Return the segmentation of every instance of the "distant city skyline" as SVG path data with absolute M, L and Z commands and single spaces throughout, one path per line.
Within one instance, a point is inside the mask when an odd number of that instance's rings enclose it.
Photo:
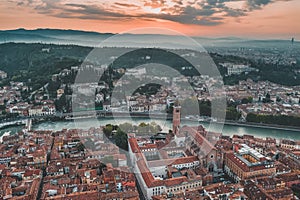
M 300 36 L 300 26 L 298 25 L 300 2 L 299 0 L 202 0 L 196 1 L 182 0 L 143 0 L 123 1 L 91 0 L 84 3 L 78 0 L 28 0 L 24 1 L 18 0 L 10 0 L 0 4 L 0 29 L 4 30 L 22 28 L 28 29 L 45 28 L 68 29 L 91 31 L 106 33 L 116 33 L 125 32 L 132 29 L 146 27 L 162 27 L 174 30 L 190 36 L 215 37 L 230 37 L 228 36 L 255 38 L 271 38 L 290 39 L 294 37 L 296 41 Z

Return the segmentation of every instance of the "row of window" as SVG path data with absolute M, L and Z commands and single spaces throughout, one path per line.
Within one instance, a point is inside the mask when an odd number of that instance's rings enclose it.
M 201 186 L 201 183 L 199 182 L 198 182 L 191 184 L 187 185 L 174 188 L 167 189 L 167 193 L 172 192 L 180 191 L 183 190 L 193 188 L 200 186 Z

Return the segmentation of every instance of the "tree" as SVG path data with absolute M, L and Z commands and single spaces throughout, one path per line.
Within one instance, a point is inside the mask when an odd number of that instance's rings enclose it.
M 62 94 L 60 98 L 54 102 L 55 104 L 56 110 L 63 112 L 65 110 L 66 106 L 66 95 L 64 94 Z
M 300 125 L 300 117 L 293 116 L 279 115 L 263 115 L 251 113 L 249 113 L 246 118 L 247 122 L 261 123 L 270 124 L 285 125 L 290 126 L 294 126 L 299 127 Z
M 149 125 L 143 122 L 137 127 L 137 132 L 140 133 L 149 133 Z
M 126 123 L 128 122 L 121 124 L 120 123 L 119 128 L 123 131 L 129 133 L 129 132 L 133 132 L 133 127 L 131 123 Z
M 152 122 L 149 124 L 151 133 L 156 133 L 162 130 L 160 126 L 154 122 Z
M 128 151 L 128 137 L 126 133 L 119 128 L 117 131 L 116 135 L 114 137 L 116 145 L 122 149 Z
M 103 133 L 108 137 L 110 137 L 112 133 L 113 129 L 113 125 L 109 124 L 107 124 L 103 129 Z
M 263 100 L 263 103 L 270 103 L 271 102 L 271 98 L 269 93 L 268 92 Z
M 139 127 L 146 127 L 148 125 L 144 122 L 141 122 L 139 125 Z
M 243 98 L 241 101 L 242 104 L 245 104 L 252 103 L 253 99 L 252 97 L 247 97 L 249 98 Z
M 173 112 L 173 109 L 174 105 L 172 102 L 166 109 L 166 112 L 170 114 L 174 113 Z
M 199 104 L 200 115 L 203 116 L 211 116 L 211 102 L 209 101 L 200 101 Z
M 241 116 L 241 114 L 235 109 L 237 108 L 232 107 L 228 107 L 226 111 L 226 119 L 229 120 L 238 120 Z

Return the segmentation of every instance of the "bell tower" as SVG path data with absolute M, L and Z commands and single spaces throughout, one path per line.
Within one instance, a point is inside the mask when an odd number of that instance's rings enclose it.
M 180 107 L 178 103 L 177 105 L 174 105 L 173 110 L 173 134 L 176 135 L 178 134 L 180 125 L 180 117 L 181 105 Z

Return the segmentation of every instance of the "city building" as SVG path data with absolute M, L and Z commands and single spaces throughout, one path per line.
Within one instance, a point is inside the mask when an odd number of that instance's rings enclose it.
M 201 169 L 213 172 L 218 169 L 217 162 L 217 155 L 216 150 L 212 144 L 204 137 L 205 132 L 202 126 L 200 129 L 186 126 L 180 128 L 180 106 L 175 105 L 173 111 L 173 132 L 168 134 L 163 139 L 155 140 L 156 137 L 152 137 L 148 140 L 144 138 L 138 138 L 133 134 L 129 134 L 128 143 L 130 160 L 135 172 L 143 194 L 146 199 L 152 199 L 152 196 L 171 195 L 179 194 L 186 191 L 197 190 L 203 186 L 203 179 L 210 180 L 206 177 L 210 174 L 201 174 Z
M 225 166 L 224 168 L 225 172 L 237 182 L 239 182 L 242 180 L 259 177 L 260 176 L 266 176 L 275 175 L 276 173 L 276 169 L 274 164 L 271 160 L 260 153 L 256 151 L 252 148 L 245 144 L 240 144 L 242 145 L 236 145 L 235 148 L 235 152 L 227 153 L 225 156 Z
M 227 75 L 238 75 L 244 72 L 249 72 L 257 70 L 253 68 L 252 68 L 248 65 L 241 64 L 225 63 L 220 63 L 221 66 L 226 68 L 227 70 Z
M 7 73 L 1 70 L 0 71 L 0 79 L 4 79 L 7 78 Z

